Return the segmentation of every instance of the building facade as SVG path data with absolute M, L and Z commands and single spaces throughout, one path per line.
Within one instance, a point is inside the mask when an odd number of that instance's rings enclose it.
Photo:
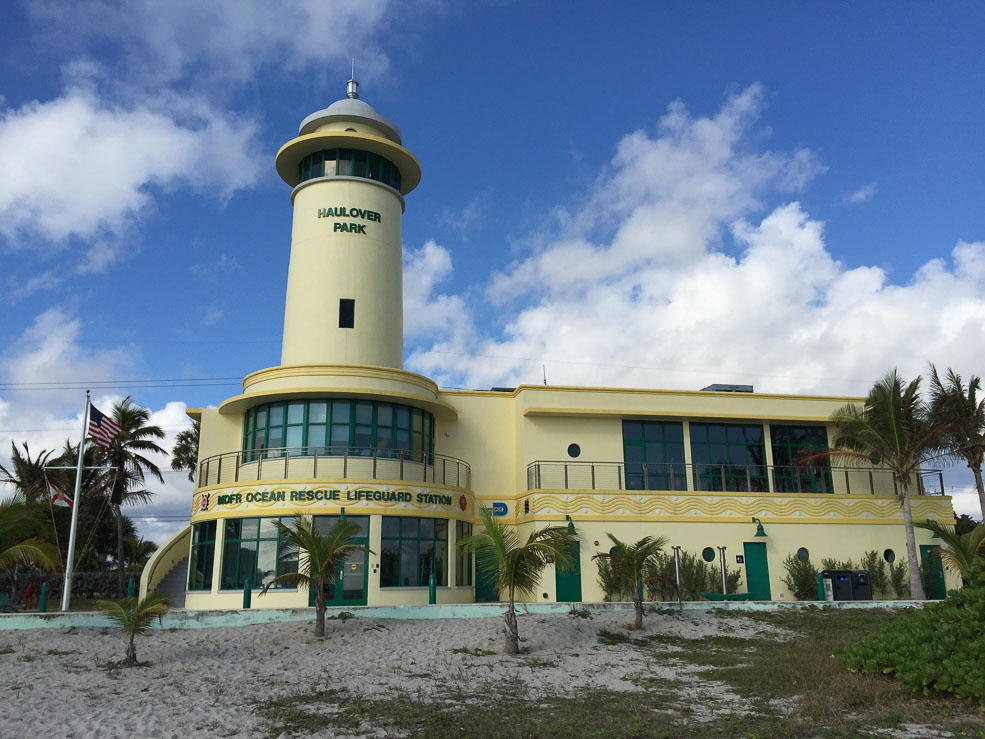
M 428 604 L 433 576 L 437 603 L 466 603 L 498 597 L 477 580 L 473 559 L 456 544 L 474 531 L 485 506 L 522 536 L 546 525 L 574 525 L 579 537 L 574 573 L 545 572 L 537 601 L 602 601 L 594 557 L 610 549 L 609 533 L 626 542 L 650 535 L 741 574 L 741 590 L 758 599 L 793 599 L 783 580 L 785 558 L 857 560 L 872 550 L 887 562 L 906 559 L 902 512 L 887 471 L 800 464 L 805 454 L 828 447 L 830 413 L 853 398 L 758 394 L 745 387 L 715 386 L 698 391 L 526 386 L 479 391 L 448 391 L 403 368 L 401 223 L 406 197 L 420 182 L 420 164 L 402 144 L 399 128 L 359 99 L 356 82 L 350 80 L 347 97 L 305 118 L 298 134 L 276 154 L 276 171 L 291 188 L 294 209 L 281 364 L 246 376 L 242 392 L 215 408 L 188 411 L 201 422 L 199 464 L 189 525 L 159 550 L 146 567 L 141 589 L 155 589 L 168 573 L 183 572 L 187 609 L 240 608 L 245 590 L 255 591 L 295 564 L 284 560 L 275 522 L 306 514 L 325 530 L 342 516 L 361 526 L 357 541 L 367 549 L 346 559 L 326 597 L 335 606 Z M 938 474 L 913 480 L 914 519 L 955 520 Z M 274 587 L 251 607 L 283 608 L 309 605 L 308 591 Z M 925 554 L 934 548 L 929 532 L 917 530 L 918 544 Z

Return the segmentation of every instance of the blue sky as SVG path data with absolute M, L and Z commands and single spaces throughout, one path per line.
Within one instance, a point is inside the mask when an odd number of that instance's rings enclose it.
M 308 114 L 342 97 L 353 55 L 362 98 L 396 123 L 424 169 L 420 187 L 408 197 L 404 221 L 406 365 L 450 388 L 549 383 L 698 389 L 714 381 L 753 384 L 758 390 L 859 396 L 889 367 L 914 377 L 931 361 L 966 375 L 985 373 L 980 351 L 985 334 L 985 147 L 982 134 L 985 7 L 980 3 L 745 3 L 301 2 L 102 2 L 5 3 L 0 35 L 0 463 L 14 440 L 49 449 L 77 433 L 85 386 L 103 406 L 130 392 L 172 436 L 185 424 L 183 408 L 213 405 L 236 392 L 242 375 L 278 362 L 291 221 L 289 189 L 274 173 L 273 156 Z M 186 516 L 190 485 L 171 473 L 146 516 Z M 965 476 L 950 474 L 959 511 L 976 512 Z M 158 539 L 177 524 L 165 519 L 140 522 L 146 534 Z

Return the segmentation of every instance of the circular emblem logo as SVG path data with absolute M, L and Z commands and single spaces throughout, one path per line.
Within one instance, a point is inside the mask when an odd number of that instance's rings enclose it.
M 459 499 L 459 505 L 460 509 L 464 512 L 467 508 L 467 499 L 465 495 L 461 495 Z

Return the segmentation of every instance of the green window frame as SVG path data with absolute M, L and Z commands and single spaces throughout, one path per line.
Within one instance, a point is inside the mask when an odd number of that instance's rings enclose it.
M 389 402 L 341 398 L 305 399 L 259 405 L 250 409 L 244 417 L 243 452 L 244 461 L 282 457 L 286 453 L 292 456 L 374 456 L 432 463 L 434 451 L 434 416 L 421 409 Z
M 328 149 L 315 152 L 304 157 L 298 164 L 298 176 L 299 184 L 310 179 L 327 176 L 353 176 L 380 182 L 400 192 L 401 173 L 395 164 L 381 155 L 363 150 L 347 149 Z
M 217 521 L 209 521 L 195 524 L 192 530 L 192 542 L 189 557 L 189 565 L 187 591 L 211 591 L 212 587 L 217 525 Z
M 826 428 L 822 426 L 803 426 L 771 424 L 770 433 L 773 458 L 773 468 L 774 486 L 776 492 L 833 493 L 833 487 L 829 460 L 823 457 L 804 463 L 798 461 L 804 456 L 825 450 L 829 447 Z
M 468 522 L 457 520 L 455 523 L 456 534 L 455 538 L 457 554 L 456 581 L 456 586 L 473 586 L 473 556 L 470 550 L 458 547 L 457 544 L 468 537 L 472 536 L 472 524 Z
M 253 590 L 258 590 L 281 574 L 297 571 L 298 561 L 297 554 L 286 557 L 287 541 L 280 533 L 274 522 L 279 522 L 289 526 L 294 517 L 264 517 L 226 519 L 224 526 L 223 555 L 220 588 L 224 590 L 242 589 L 248 579 Z M 274 585 L 275 590 L 293 588 L 291 584 L 282 581 Z
M 646 421 L 623 420 L 623 439 L 626 489 L 664 490 L 687 490 L 685 461 L 683 426 L 680 422 Z
M 690 425 L 690 444 L 695 476 L 699 490 L 747 492 L 767 492 L 769 488 L 765 462 L 765 436 L 763 426 L 751 424 L 692 423 Z
M 425 587 L 429 585 L 429 575 L 434 572 L 438 586 L 447 586 L 448 520 L 442 519 L 407 517 L 383 517 L 381 531 L 380 588 L 405 587 Z

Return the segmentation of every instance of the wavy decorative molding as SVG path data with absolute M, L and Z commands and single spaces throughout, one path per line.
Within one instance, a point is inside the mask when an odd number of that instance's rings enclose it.
M 537 493 L 529 496 L 531 515 L 627 516 L 680 518 L 685 517 L 718 518 L 724 520 L 754 516 L 798 520 L 805 519 L 902 521 L 902 510 L 894 496 L 799 496 L 795 497 L 715 495 L 646 495 L 629 493 L 602 494 Z M 930 518 L 948 520 L 954 518 L 950 498 L 922 498 L 913 502 L 914 517 L 919 520 Z

